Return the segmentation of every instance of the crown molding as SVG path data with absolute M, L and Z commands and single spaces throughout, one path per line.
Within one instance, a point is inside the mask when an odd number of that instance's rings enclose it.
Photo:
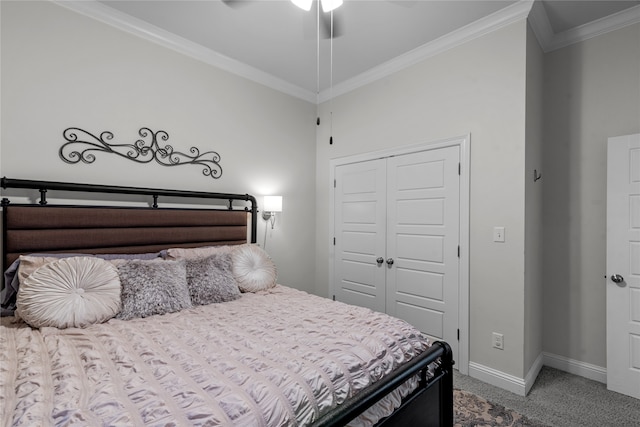
M 400 71 L 438 54 L 523 19 L 528 18 L 535 35 L 545 53 L 612 31 L 640 22 L 640 6 L 635 6 L 615 14 L 561 33 L 554 34 L 543 6 L 539 0 L 521 0 L 492 14 L 371 69 L 319 93 L 307 90 L 239 61 L 233 59 L 146 22 L 109 7 L 95 0 L 50 0 L 56 4 L 167 48 L 231 73 L 299 99 L 316 104 L 322 103 L 332 98 L 349 92 Z
M 632 7 L 606 17 L 571 29 L 560 33 L 554 33 L 549 22 L 546 12 L 542 4 L 537 0 L 529 17 L 529 21 L 536 36 L 544 52 L 546 53 L 566 47 L 573 44 L 585 41 L 591 38 L 635 24 L 640 22 L 640 5 Z
M 546 52 L 546 47 L 550 46 L 553 40 L 554 34 L 545 9 L 541 1 L 535 1 L 528 19 L 531 27 L 542 49 Z
M 363 73 L 334 86 L 333 89 L 327 89 L 318 94 L 318 103 L 324 102 L 333 97 L 341 95 L 400 71 L 438 54 L 521 20 L 526 19 L 533 5 L 534 0 L 521 0 L 492 14 L 471 23 L 463 27 L 371 69 Z
M 554 35 L 552 42 L 546 51 L 552 51 L 613 31 L 620 29 L 633 24 L 640 23 L 640 5 L 632 7 L 609 16 L 600 19 Z
M 286 94 L 316 104 L 317 100 L 317 94 L 299 87 L 265 72 L 219 53 L 144 21 L 109 7 L 95 0 L 50 0 L 54 3 L 78 13 L 97 20 L 111 26 L 203 62 Z
M 95 0 L 50 0 L 54 3 L 119 29 L 229 72 L 235 74 L 289 95 L 316 104 L 326 101 L 331 97 L 346 93 L 418 63 L 428 58 L 524 18 L 529 14 L 533 0 L 522 0 L 495 13 L 470 24 L 363 73 L 318 94 L 304 89 L 241 62 L 233 59 L 146 22 L 109 7 Z

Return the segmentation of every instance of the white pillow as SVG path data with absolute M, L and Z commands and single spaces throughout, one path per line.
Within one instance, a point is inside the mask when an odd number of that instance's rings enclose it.
M 21 283 L 16 300 L 16 315 L 34 327 L 55 327 L 59 328 L 76 327 L 83 327 L 96 323 L 104 322 L 117 314 L 121 307 L 120 288 L 120 281 L 117 268 L 107 261 L 91 257 L 72 257 L 59 259 L 39 267 Z
M 264 250 L 257 245 L 245 244 L 234 248 L 232 255 L 232 270 L 239 287 L 242 292 L 254 292 L 268 289 L 276 285 L 277 271 L 275 264 Z

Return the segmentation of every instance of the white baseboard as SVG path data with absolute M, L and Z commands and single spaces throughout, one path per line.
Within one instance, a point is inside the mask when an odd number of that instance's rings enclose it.
M 534 362 L 532 366 L 529 371 L 525 377 L 525 396 L 526 396 L 536 381 L 537 377 L 541 370 L 544 365 L 544 353 L 540 353 Z
M 525 396 L 527 389 L 525 384 L 525 380 L 479 364 L 474 362 L 469 362 L 469 376 L 480 380 L 484 382 L 512 392 L 521 396 Z
M 547 366 L 596 381 L 606 383 L 606 368 L 578 361 L 561 356 L 548 353 L 541 353 L 536 359 L 525 378 L 520 378 L 474 362 L 469 362 L 469 376 L 480 380 L 484 382 L 512 392 L 521 396 L 526 396 L 533 385 L 539 373 L 543 366 Z
M 606 384 L 607 378 L 606 368 L 567 358 L 566 357 L 545 352 L 543 355 L 543 364 L 550 367 Z
M 543 355 L 542 353 L 536 359 L 534 363 L 524 379 L 516 377 L 494 369 L 472 362 L 469 363 L 469 376 L 473 377 L 490 384 L 512 392 L 521 396 L 526 396 L 533 385 L 539 373 L 543 366 Z

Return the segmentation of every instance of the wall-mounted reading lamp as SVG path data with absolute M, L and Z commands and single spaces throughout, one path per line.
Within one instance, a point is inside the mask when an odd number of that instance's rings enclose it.
M 265 221 L 270 221 L 272 230 L 274 228 L 275 218 L 276 212 L 282 212 L 282 196 L 264 196 L 264 206 L 262 216 Z

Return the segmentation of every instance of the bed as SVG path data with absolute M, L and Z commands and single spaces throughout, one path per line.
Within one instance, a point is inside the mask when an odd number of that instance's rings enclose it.
M 371 425 L 433 426 L 453 424 L 453 361 L 450 347 L 444 342 L 431 342 L 403 320 L 316 296 L 276 283 L 277 268 L 263 250 L 256 245 L 257 204 L 253 195 L 213 193 L 22 180 L 2 178 L 1 186 L 17 197 L 40 192 L 38 204 L 15 204 L 3 197 L 2 263 L 5 274 L 2 291 L 4 311 L 17 308 L 18 317 L 4 316 L 0 328 L 0 401 L 2 425 L 164 425 L 315 426 Z M 114 193 L 121 197 L 149 197 L 149 207 L 52 205 L 46 200 L 48 192 Z M 159 197 L 174 201 L 216 201 L 213 207 L 158 207 Z M 62 276 L 76 286 L 54 305 L 59 288 L 49 289 Z

